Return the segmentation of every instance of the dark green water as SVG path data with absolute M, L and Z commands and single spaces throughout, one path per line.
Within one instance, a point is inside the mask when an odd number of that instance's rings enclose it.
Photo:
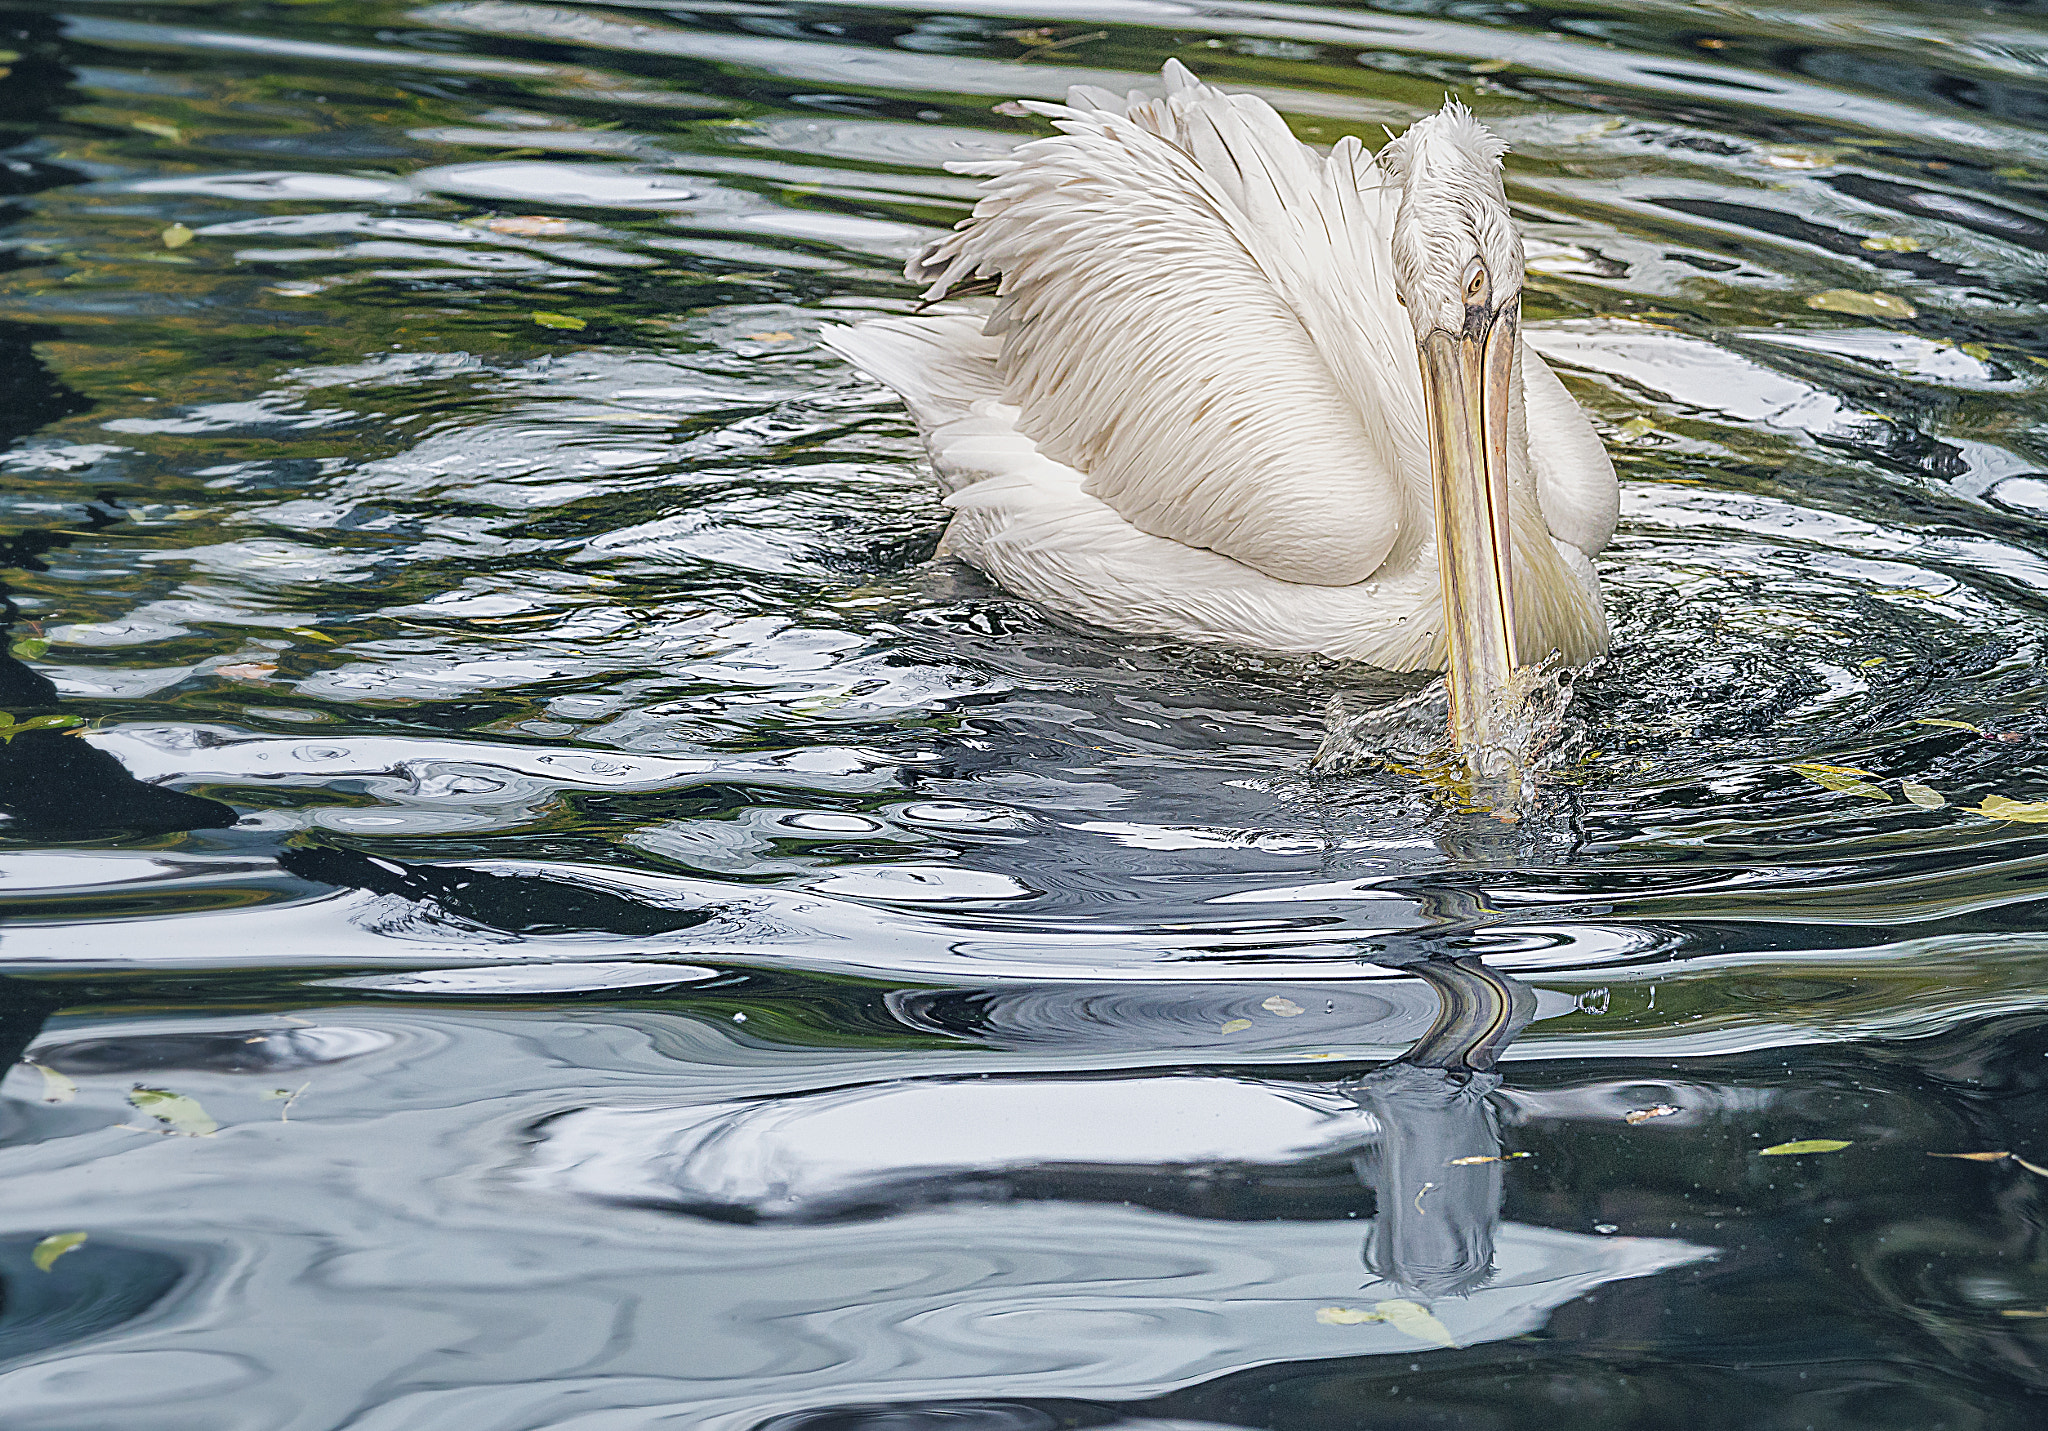
M 0 546 L 13 657 L 0 665 L 0 1067 L 0 1421 L 11 1431 L 1165 1431 L 1471 1428 L 1986 1431 L 2048 1422 L 2048 1180 L 2002 1151 L 2048 1169 L 2048 826 L 1982 813 L 2048 798 L 2048 18 L 2025 6 L 1399 3 L 1351 8 L 1168 0 L 967 0 L 966 4 L 82 3 L 0 9 Z M 1404 124 L 1455 91 L 1511 142 L 1510 193 L 1531 242 L 1531 332 L 1602 426 L 1624 477 L 1623 532 L 1602 563 L 1619 640 L 1578 686 L 1579 754 L 1520 827 L 1455 816 L 1398 774 L 1308 775 L 1332 695 L 1366 705 L 1404 682 L 1079 630 L 930 558 L 945 520 L 901 407 L 816 346 L 818 324 L 911 306 L 900 263 L 972 200 L 943 161 L 1000 152 L 1038 131 L 994 104 L 1083 82 L 1135 88 L 1168 57 L 1273 100 L 1312 143 Z M 1492 1074 L 1456 1066 L 1529 1020 Z

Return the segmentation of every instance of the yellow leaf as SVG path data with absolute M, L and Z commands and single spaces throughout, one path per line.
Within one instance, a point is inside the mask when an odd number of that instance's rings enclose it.
M 1656 431 L 1656 423 L 1646 416 L 1636 416 L 1620 424 L 1618 431 L 1626 439 L 1633 440 L 1646 436 Z
M 531 314 L 532 322 L 547 328 L 574 331 L 584 330 L 588 325 L 586 320 L 572 315 L 555 312 L 537 311 Z
M 1989 795 L 1972 811 L 1989 819 L 2030 823 L 2048 823 L 2048 801 L 2023 802 L 1996 795 Z
M 58 1258 L 89 1240 L 87 1232 L 79 1231 L 47 1235 L 37 1243 L 31 1252 L 31 1261 L 38 1271 L 49 1273 Z
M 1860 245 L 1867 250 L 1883 252 L 1916 252 L 1921 250 L 1922 244 L 1916 239 L 1906 236 L 1881 235 L 1864 238 Z
M 1929 809 L 1942 808 L 1946 803 L 1945 797 L 1931 787 L 1914 781 L 1906 780 L 1901 782 L 1901 788 L 1907 800 L 1919 807 Z
M 1375 1310 L 1382 1320 L 1412 1337 L 1449 1348 L 1456 1348 L 1459 1344 L 1444 1325 L 1419 1303 L 1405 1299 L 1394 1299 L 1375 1303 Z
M 1475 74 L 1489 74 L 1502 72 L 1510 68 L 1512 61 L 1504 58 L 1494 58 L 1473 63 L 1468 66 L 1468 72 Z
M 306 627 L 285 628 L 288 633 L 309 639 L 331 644 L 336 643 L 336 638 L 315 629 Z
M 1220 1032 L 1227 1034 L 1238 1032 L 1252 1027 L 1252 1021 L 1245 1018 L 1238 1018 L 1224 1022 L 1220 1027 Z
M 1759 1150 L 1761 1156 L 1791 1156 L 1837 1152 L 1852 1145 L 1852 1140 L 1846 1140 L 1821 1138 L 1801 1140 L 1779 1144 Z
M 1489 1155 L 1470 1155 L 1449 1160 L 1448 1166 L 1469 1166 L 1503 1162 L 1534 1157 L 1533 1153 L 1521 1151 L 1503 1154 Z
M 1674 1105 L 1656 1104 L 1647 1109 L 1631 1110 L 1624 1113 L 1624 1121 L 1628 1124 L 1633 1125 L 1653 1119 L 1671 1116 L 1681 1111 Z
M 145 118 L 131 121 L 131 127 L 138 131 L 169 140 L 175 143 L 182 142 L 182 133 L 176 126 L 166 122 Z
M 161 232 L 160 238 L 166 248 L 175 250 L 193 242 L 194 232 L 182 223 L 174 223 Z
M 1302 1006 L 1290 999 L 1280 995 L 1274 995 L 1263 1001 L 1261 1007 L 1269 1012 L 1281 1017 L 1293 1017 L 1301 1015 L 1304 1011 Z
M 1380 1313 L 1351 1308 L 1331 1306 L 1317 1309 L 1316 1320 L 1322 1325 L 1343 1326 L 1383 1321 Z
M 208 1136 L 218 1131 L 218 1125 L 206 1112 L 197 1100 L 174 1092 L 137 1085 L 127 1096 L 130 1104 L 165 1125 L 169 1131 L 186 1136 Z
M 1972 1161 L 1993 1162 L 2006 1159 L 2012 1155 L 2006 1151 L 1987 1151 L 1985 1152 L 1948 1153 L 1930 1152 L 1928 1156 Z
M 49 1103 L 61 1103 L 73 1100 L 78 1092 L 77 1083 L 65 1074 L 41 1064 L 32 1064 L 42 1076 L 44 1088 L 42 1101 Z
M 1956 729 L 1980 734 L 1984 733 L 1979 726 L 1965 721 L 1936 718 L 1917 718 L 1913 723 L 1937 727 Z
M 2014 1154 L 2012 1160 L 2026 1170 L 2038 1176 L 2048 1177 L 2048 1168 L 2044 1168 Z
M 1859 768 L 1815 763 L 1801 763 L 1790 766 L 1794 771 L 1829 790 L 1890 802 L 1891 797 L 1875 784 L 1860 778 L 1872 774 Z
M 541 237 L 566 235 L 575 231 L 575 226 L 570 220 L 549 216 L 509 216 L 489 219 L 483 226 L 490 231 L 504 235 Z
M 744 341 L 768 342 L 791 341 L 794 336 L 791 332 L 778 330 L 760 332 L 744 335 Z
M 2041 1310 L 2029 1309 L 2001 1309 L 2000 1313 L 2001 1317 L 2021 1319 L 2048 1318 L 2048 1309 Z
M 1863 660 L 1859 664 L 1861 668 L 1868 669 L 1885 663 L 1886 658 L 1882 656 L 1874 656 Z
M 1839 160 L 1840 152 L 1832 149 L 1791 146 L 1773 146 L 1764 156 L 1766 164 L 1772 167 L 1784 169 L 1818 169 L 1828 167 Z
M 1844 289 L 1831 289 L 1809 296 L 1806 303 L 1810 308 L 1858 316 L 1907 319 L 1917 316 L 1917 310 L 1905 298 L 1883 291 L 1864 292 Z

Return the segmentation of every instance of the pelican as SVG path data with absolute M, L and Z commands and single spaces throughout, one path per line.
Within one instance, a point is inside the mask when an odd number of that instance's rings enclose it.
M 947 489 L 953 514 L 939 552 L 973 564 L 1015 594 L 1112 629 L 1359 662 L 1394 671 L 1446 670 L 1454 742 L 1467 751 L 1488 743 L 1499 695 L 1523 660 L 1590 661 L 1609 640 L 1593 558 L 1610 540 L 1619 507 L 1615 471 L 1589 420 L 1520 333 L 1523 246 L 1501 183 L 1503 143 L 1454 99 L 1371 155 L 1352 137 L 1321 155 L 1297 141 L 1265 101 L 1212 88 L 1168 60 L 1161 97 L 1073 88 L 1065 105 L 1022 101 L 1059 131 L 993 161 L 947 166 L 985 179 L 973 213 L 907 265 L 929 302 L 993 284 L 993 309 L 882 318 L 827 331 L 825 343 L 905 400 Z

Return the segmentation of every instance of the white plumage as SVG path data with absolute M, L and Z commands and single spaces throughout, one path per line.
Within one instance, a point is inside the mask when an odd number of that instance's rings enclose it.
M 1375 160 L 1350 138 L 1322 157 L 1298 142 L 1263 100 L 1221 93 L 1169 61 L 1161 98 L 1076 89 L 1065 106 L 1026 102 L 1061 131 L 994 162 L 949 166 L 987 179 L 973 215 L 908 266 L 934 300 L 967 280 L 1001 276 L 993 311 L 881 319 L 828 331 L 824 341 L 906 400 L 956 511 L 941 551 L 976 565 L 1016 594 L 1114 629 L 1361 661 L 1396 671 L 1442 667 L 1447 646 L 1433 510 L 1431 450 L 1414 323 L 1442 286 L 1429 271 L 1456 254 L 1495 253 L 1519 303 L 1521 245 L 1499 194 L 1498 141 L 1456 104 L 1418 125 Z M 1608 636 L 1590 559 L 1612 534 L 1617 502 L 1614 472 L 1590 424 L 1538 355 L 1522 347 L 1509 390 L 1506 447 L 1513 620 L 1521 656 L 1590 660 Z M 1424 222 L 1462 223 L 1459 248 L 1398 230 Z

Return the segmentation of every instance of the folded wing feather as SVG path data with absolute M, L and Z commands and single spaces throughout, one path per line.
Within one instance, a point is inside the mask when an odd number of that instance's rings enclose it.
M 1352 139 L 1322 160 L 1297 141 L 1263 101 L 1222 95 L 1171 64 L 1163 98 L 1076 92 L 1074 105 L 1032 105 L 1061 131 L 1002 160 L 959 168 L 992 178 L 972 217 L 911 266 L 933 297 L 968 279 L 1000 275 L 999 304 L 985 331 L 1001 342 L 996 364 L 1004 402 L 1021 410 L 1020 428 L 1046 456 L 1087 474 L 1086 490 L 1143 532 L 1221 553 L 1280 581 L 1345 586 L 1373 575 L 1407 527 L 1426 527 L 1427 486 L 1416 494 L 1395 473 L 1428 473 L 1419 384 L 1408 326 L 1391 298 L 1385 233 L 1394 201 Z

